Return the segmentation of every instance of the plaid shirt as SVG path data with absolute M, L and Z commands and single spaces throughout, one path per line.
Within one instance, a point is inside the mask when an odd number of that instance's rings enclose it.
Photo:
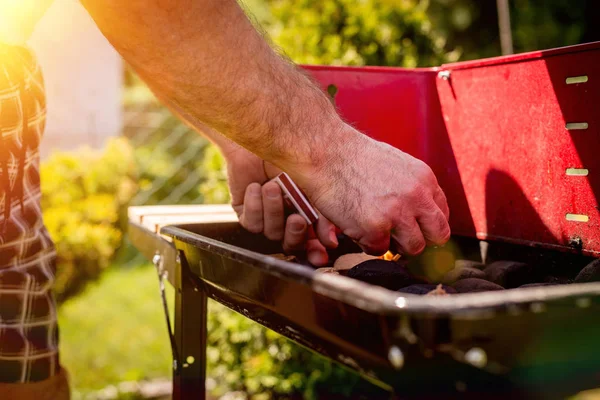
M 46 113 L 43 82 L 40 69 L 31 50 L 21 47 L 0 44 L 0 383 L 43 381 L 59 372 L 58 355 L 58 334 L 55 302 L 51 289 L 54 281 L 56 253 L 50 237 L 44 226 L 40 206 L 39 144 L 45 124 Z

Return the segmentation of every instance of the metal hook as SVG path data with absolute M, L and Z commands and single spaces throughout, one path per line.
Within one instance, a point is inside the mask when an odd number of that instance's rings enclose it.
M 165 281 L 168 275 L 168 271 L 164 270 L 162 257 L 158 251 L 157 251 L 152 260 L 154 265 L 156 269 L 159 280 L 159 286 L 163 307 L 165 317 L 172 351 L 173 359 L 173 367 L 174 371 L 177 371 L 180 365 L 178 352 L 177 348 L 174 334 L 172 330 L 165 290 Z

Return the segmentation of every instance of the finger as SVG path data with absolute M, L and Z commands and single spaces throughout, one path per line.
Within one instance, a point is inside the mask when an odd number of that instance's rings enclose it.
M 320 242 L 326 247 L 332 249 L 336 248 L 339 244 L 337 238 L 336 231 L 336 227 L 329 220 L 319 213 L 319 218 L 317 222 L 314 226 L 315 233 Z
M 282 193 L 278 184 L 274 182 L 267 182 L 262 186 L 263 212 L 263 216 L 264 234 L 268 239 L 276 241 L 282 240 L 284 236 L 285 218 Z
M 310 235 L 309 233 L 309 237 L 314 236 L 308 240 L 306 244 L 307 256 L 308 260 L 312 265 L 319 266 L 325 266 L 328 262 L 328 255 L 325 247 L 320 240 L 316 238 L 316 235 Z M 312 231 L 312 227 L 308 229 Z
M 251 183 L 247 188 L 245 193 L 243 210 L 240 218 L 240 222 L 242 226 L 251 232 L 255 233 L 259 233 L 263 231 L 263 210 L 261 186 L 259 183 Z
M 451 233 L 447 218 L 440 209 L 434 206 L 433 209 L 419 216 L 417 220 L 424 238 L 429 244 L 442 245 L 448 241 Z
M 403 221 L 403 223 L 395 228 L 392 234 L 392 238 L 396 248 L 399 253 L 409 255 L 415 255 L 420 253 L 424 250 L 426 243 L 420 227 L 416 220 L 413 219 L 409 221 Z
M 378 231 L 374 230 L 369 230 L 369 234 L 362 237 L 357 243 L 363 250 L 366 254 L 378 256 L 382 255 L 388 251 L 390 247 L 390 232 L 382 230 Z
M 447 220 L 449 221 L 449 208 L 447 203 L 447 199 L 442 189 L 438 185 L 438 189 L 433 197 L 433 198 L 435 202 L 442 212 Z
M 284 236 L 283 248 L 286 253 L 304 250 L 306 245 L 307 233 L 307 229 L 308 225 L 303 217 L 297 214 L 292 214 L 287 218 Z

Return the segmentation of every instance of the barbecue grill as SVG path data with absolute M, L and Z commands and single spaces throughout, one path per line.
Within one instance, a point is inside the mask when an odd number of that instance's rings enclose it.
M 241 229 L 230 206 L 131 207 L 130 237 L 134 244 L 155 264 L 162 280 L 167 279 L 176 288 L 173 343 L 174 399 L 204 398 L 207 297 L 211 298 L 306 347 L 360 373 L 364 378 L 403 397 L 557 398 L 600 385 L 600 283 L 576 283 L 434 297 L 399 293 L 343 276 L 318 273 L 310 266 L 274 258 L 269 254 L 282 253 L 281 245 Z M 489 262 L 505 260 L 522 262 L 563 282 L 569 282 L 585 266 L 600 256 L 600 162 L 595 152 L 600 149 L 600 118 L 594 110 L 600 103 L 600 43 L 419 69 L 309 66 L 305 68 L 329 92 L 336 92 L 335 101 L 344 118 L 369 136 L 388 143 L 430 164 L 447 196 L 451 212 L 452 239 L 447 247 L 430 249 L 410 262 L 423 263 L 449 258 Z M 341 236 L 340 247 L 331 253 L 332 258 L 358 250 L 350 240 Z

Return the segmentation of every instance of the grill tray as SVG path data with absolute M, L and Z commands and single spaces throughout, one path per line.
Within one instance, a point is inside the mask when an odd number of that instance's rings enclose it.
M 179 287 L 178 312 L 187 329 L 177 323 L 175 336 L 179 338 L 180 355 L 188 356 L 184 343 L 195 343 L 196 359 L 202 360 L 203 330 L 198 331 L 183 310 L 197 314 L 204 308 L 192 298 L 185 296 L 185 284 L 191 285 L 193 293 L 201 293 L 308 348 L 359 372 L 370 381 L 404 396 L 479 396 L 559 398 L 581 390 L 600 386 L 600 349 L 597 345 L 600 329 L 597 317 L 600 307 L 600 283 L 577 284 L 436 297 L 414 296 L 396 293 L 342 276 L 316 273 L 311 267 L 280 260 L 266 255 L 281 252 L 279 245 L 246 231 L 235 222 L 165 226 L 160 232 L 173 240 L 171 244 L 136 223 L 131 224 L 131 239 L 150 256 L 153 249 L 163 249 L 162 254 L 171 254 L 164 262 Z M 490 243 L 488 253 L 510 254 L 512 260 L 525 261 L 544 259 L 569 266 L 584 266 L 588 258 L 565 253 L 507 244 Z M 479 242 L 473 238 L 453 237 L 455 248 L 463 254 L 478 253 Z M 351 249 L 352 243 L 341 243 L 342 252 Z

